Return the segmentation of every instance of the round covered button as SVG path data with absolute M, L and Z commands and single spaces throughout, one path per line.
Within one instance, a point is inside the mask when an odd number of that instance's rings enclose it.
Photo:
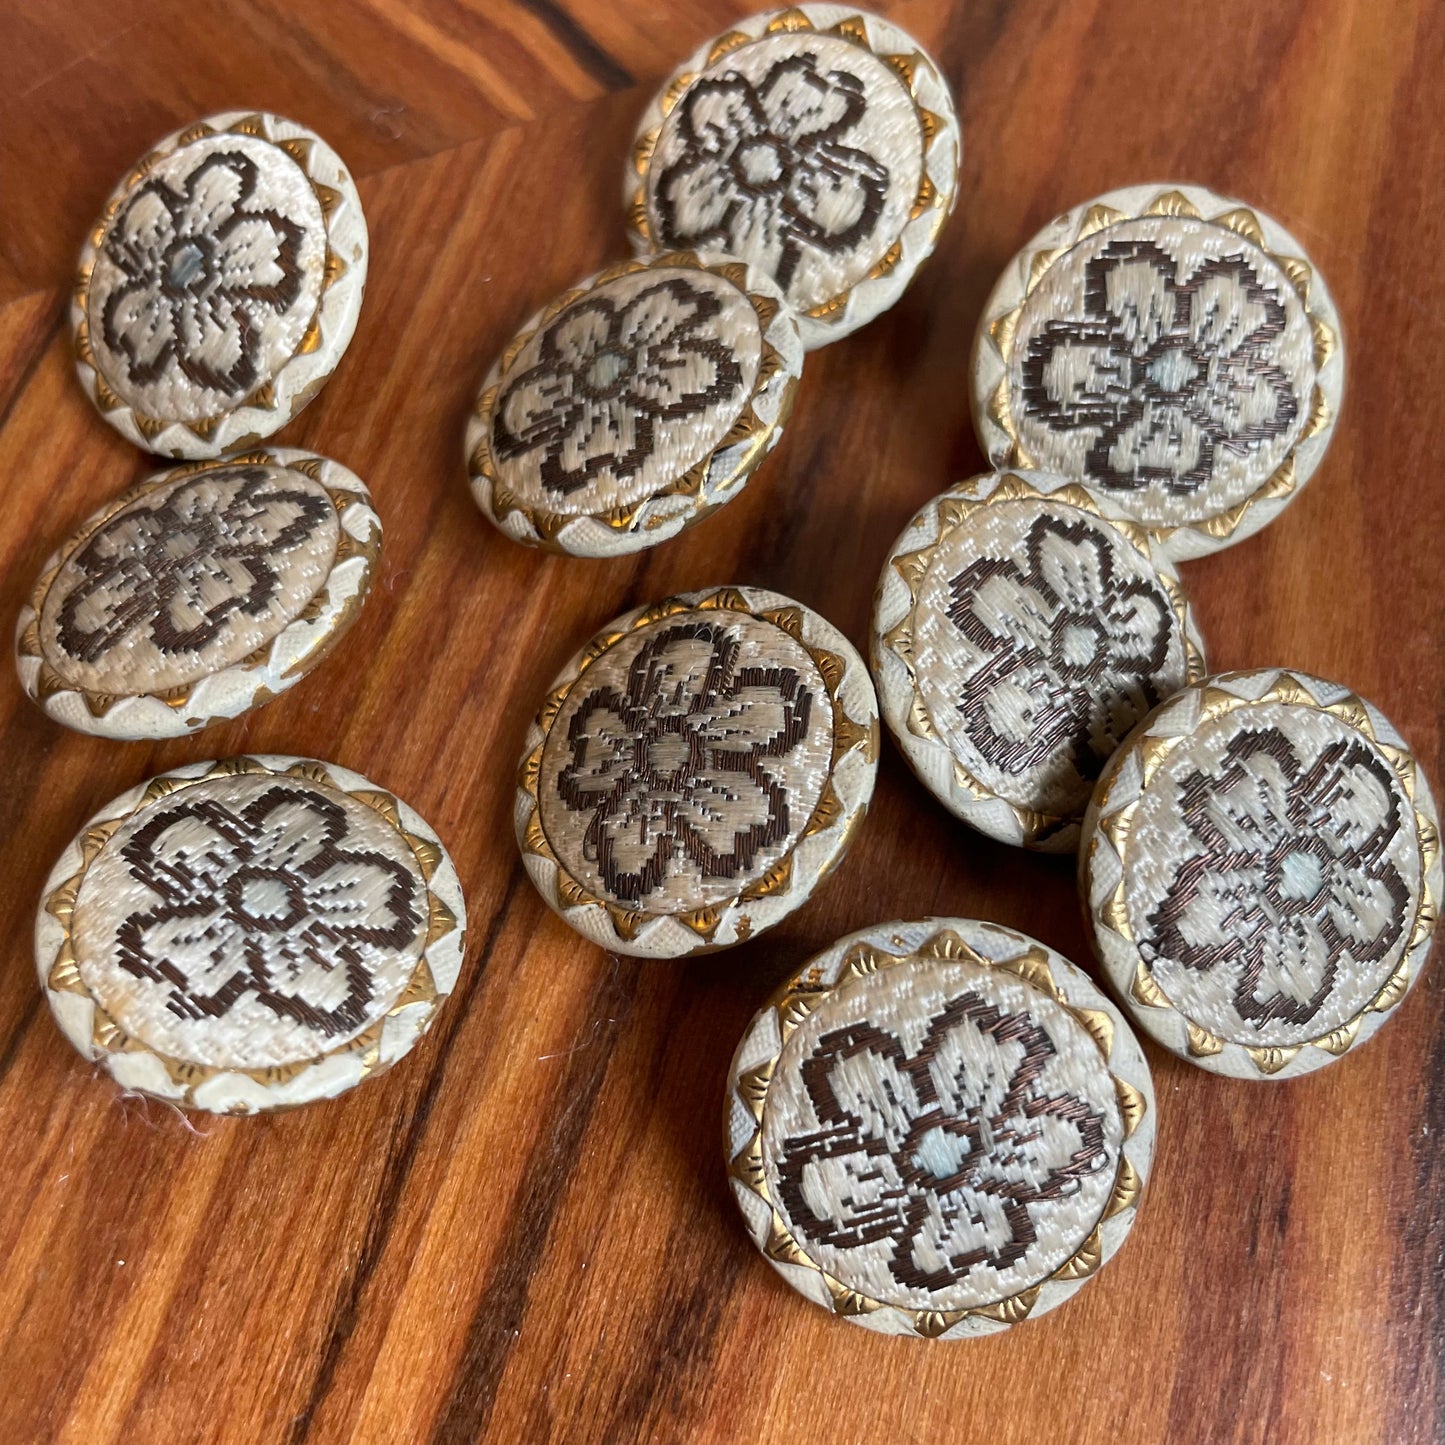
M 1198 187 L 1153 185 L 1112 192 L 1075 208 L 1045 227 L 1007 267 L 984 308 L 972 361 L 972 403 L 981 445 L 994 466 L 1037 467 L 1081 482 L 1163 537 L 1175 558 L 1205 554 L 1247 538 L 1275 517 L 1307 481 L 1323 456 L 1339 409 L 1345 371 L 1338 318 L 1325 285 L 1297 242 L 1271 217 Z
M 788 1283 L 818 1305 L 879 1332 L 954 1339 L 997 1332 L 1066 1301 L 1117 1251 L 1133 1224 L 1155 1143 L 1154 1097 L 1146 1061 L 1129 1026 L 1082 971 L 1037 941 L 998 925 L 951 918 L 884 924 L 846 937 L 808 963 L 753 1020 L 732 1063 L 725 1126 L 731 1184 L 753 1240 Z
M 961 143 L 948 85 L 914 39 L 883 19 L 846 5 L 810 4 L 747 18 L 702 48 L 674 73 L 643 116 L 624 193 L 637 249 L 713 248 L 744 259 L 771 275 L 797 311 L 804 344 L 810 349 L 847 335 L 894 304 L 934 245 L 955 199 Z
M 220 1113 L 248 1113 L 292 1106 L 341 1093 L 393 1064 L 412 1048 L 454 986 L 464 951 L 465 911 L 454 867 L 436 835 L 408 806 L 362 777 L 333 764 L 282 757 L 238 757 L 188 765 L 133 788 L 94 816 L 54 866 L 37 916 L 36 953 L 40 981 L 58 1026 L 85 1058 L 98 1062 L 124 1087 L 184 1106 Z
M 491 368 L 468 426 L 465 449 L 473 493 L 481 510 L 508 536 L 527 545 L 598 557 L 634 552 L 664 541 L 733 498 L 780 439 L 801 371 L 803 353 L 796 322 L 776 286 L 755 267 L 687 252 L 612 268 L 580 284 L 532 318 Z
M 171 469 L 144 481 L 92 516 L 48 562 L 18 622 L 17 665 L 23 687 L 52 718 L 78 730 L 121 740 L 178 736 L 261 705 L 292 686 L 324 657 L 352 623 L 373 580 L 381 538 L 380 522 L 363 483 L 339 463 L 301 451 L 280 448 Z
M 923 506 L 894 545 L 880 579 L 874 614 L 873 661 L 883 714 L 909 764 L 945 807 L 974 827 L 1002 841 L 1055 851 L 1074 848 L 1094 781 L 1121 739 L 1156 704 L 1205 672 L 1202 644 L 1179 578 L 1147 531 L 1131 523 L 1108 521 L 1088 492 L 1055 476 L 1013 472 L 971 478 Z
M 674 957 L 738 944 L 795 911 L 839 861 L 872 796 L 877 756 L 877 703 L 864 664 L 846 638 L 816 613 L 782 596 L 754 589 L 726 588 L 680 596 L 622 616 L 597 635 L 558 677 L 528 735 L 514 817 L 524 862 L 543 898 L 575 929 L 607 949 L 644 956 Z
M 313 132 L 278 116 L 228 111 L 171 135 L 140 160 L 112 194 L 83 248 L 71 316 L 80 381 L 104 418 L 136 445 L 167 456 L 193 458 L 217 456 L 273 434 L 303 408 L 329 379 L 351 339 L 361 307 L 368 257 L 367 229 L 355 185 L 337 155 Z
M 1144 721 L 1104 770 L 1086 820 L 1080 877 L 1099 951 L 1112 982 L 1140 1025 L 1177 1055 L 1216 1073 L 1249 1079 L 1294 1077 L 1328 1064 L 1374 1033 L 1415 983 L 1425 962 L 1442 891 L 1438 821 L 1426 778 L 1403 741 L 1380 712 L 1339 686 L 1299 673 L 1268 670 L 1219 674 L 1175 696 Z

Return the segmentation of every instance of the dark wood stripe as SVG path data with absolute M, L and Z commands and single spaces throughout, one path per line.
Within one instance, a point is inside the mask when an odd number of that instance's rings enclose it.
M 8 1036 L 0 1053 L 0 1080 L 4 1079 L 18 1052 L 24 1037 L 35 1019 L 42 997 L 38 984 L 25 1004 L 19 1018 Z
M 27 359 L 16 385 L 0 411 L 0 434 L 4 431 L 17 404 L 25 392 L 36 370 L 62 326 L 65 316 L 65 307 L 57 305 L 54 315 L 31 355 Z
M 452 1041 L 467 1011 L 466 1005 L 483 977 L 525 872 L 519 857 L 508 879 L 507 887 L 470 970 L 470 980 L 463 996 L 453 995 L 444 1006 L 435 1044 L 435 1061 L 409 1118 L 395 1127 L 382 1182 L 369 1212 L 368 1229 L 354 1270 L 344 1282 L 332 1309 L 319 1362 L 305 1406 L 295 1418 L 286 1445 L 304 1445 L 317 1412 L 331 1390 L 342 1357 L 356 1325 L 363 1296 L 384 1254 L 395 1223 L 404 1216 L 397 1206 L 427 1130 L 433 1107 L 446 1073 Z
M 601 972 L 588 1008 L 587 1044 L 570 1055 L 566 1076 L 559 1090 L 559 1111 L 533 1152 L 497 1248 L 497 1266 L 482 1289 L 446 1399 L 428 1445 L 472 1445 L 484 1438 L 500 1381 L 526 1315 L 533 1279 L 545 1253 L 551 1228 L 571 1175 L 580 1162 L 582 1139 L 591 1120 L 626 1008 L 636 990 L 639 962 L 614 956 L 611 967 Z
M 519 0 L 525 9 L 538 18 L 577 61 L 609 91 L 628 89 L 636 83 L 635 77 L 568 14 L 551 0 Z

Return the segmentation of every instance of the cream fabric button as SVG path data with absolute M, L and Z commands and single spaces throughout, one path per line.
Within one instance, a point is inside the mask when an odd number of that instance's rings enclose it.
M 354 183 L 337 155 L 314 132 L 276 115 L 230 112 L 211 117 L 168 137 L 140 160 L 113 193 L 84 245 L 71 315 L 80 382 L 106 420 L 139 447 L 176 458 L 210 458 L 254 443 L 284 426 L 328 381 L 352 337 L 360 311 L 369 255 L 366 225 Z
M 1150 1075 L 1139 1044 L 1117 1011 L 1081 970 L 1027 936 L 996 925 L 952 918 L 880 925 L 844 938 L 806 965 L 752 1022 L 732 1063 L 725 1127 L 731 1184 L 753 1240 L 788 1283 L 818 1305 L 880 1333 L 959 1338 L 997 1332 L 1065 1302 L 1117 1251 L 1134 1222 L 1155 1143 L 1155 1110 Z
M 972 403 L 980 442 L 992 465 L 1034 467 L 1068 476 L 1109 498 L 1134 520 L 1160 532 L 1175 558 L 1201 555 L 1245 539 L 1274 518 L 1308 480 L 1324 454 L 1340 404 L 1345 371 L 1339 322 L 1327 288 L 1297 242 L 1269 216 L 1195 186 L 1145 185 L 1109 193 L 1067 212 L 1040 232 L 1007 267 L 984 308 L 972 363 Z
M 839 861 L 864 814 L 874 786 L 877 750 L 876 697 L 861 659 L 846 638 L 816 613 L 780 595 L 745 587 L 686 594 L 627 614 L 604 629 L 563 669 L 530 730 L 520 772 L 515 821 L 525 866 L 544 899 L 575 929 L 608 950 L 652 957 L 676 957 L 740 943 L 792 914 Z
M 283 757 L 241 757 L 189 765 L 132 788 L 94 816 L 61 856 L 47 882 L 37 919 L 36 956 L 40 980 L 57 1025 L 83 1056 L 100 1064 L 123 1087 L 180 1105 L 220 1113 L 249 1113 L 287 1107 L 338 1094 L 392 1065 L 416 1043 L 455 984 L 464 948 L 465 910 L 454 867 L 436 835 L 408 806 L 362 777 L 334 764 Z
M 801 371 L 803 353 L 796 322 L 770 279 L 742 263 L 682 253 L 613 268 L 584 281 L 532 318 L 489 372 L 466 432 L 467 463 L 476 504 L 505 534 L 522 543 L 585 556 L 608 556 L 637 551 L 668 539 L 734 497 L 781 437 Z
M 703 47 L 675 72 L 643 116 L 624 193 L 636 249 L 708 248 L 728 252 L 771 274 L 798 312 L 804 345 L 811 349 L 847 335 L 894 304 L 934 245 L 955 200 L 961 141 L 952 96 L 937 67 L 910 36 L 885 20 L 850 6 L 810 4 L 749 18 Z
M 325 656 L 354 620 L 374 578 L 382 530 L 365 485 L 340 464 L 299 450 L 279 448 L 175 468 L 151 477 L 93 515 L 47 563 L 17 626 L 17 667 L 24 690 L 54 719 L 80 731 L 123 740 L 177 736 L 238 715 L 289 689 Z
M 1374 1033 L 1413 986 L 1425 961 L 1442 891 L 1438 821 L 1426 778 L 1401 738 L 1378 711 L 1340 686 L 1298 673 L 1267 670 L 1218 674 L 1170 699 L 1133 734 L 1102 774 L 1086 821 L 1080 878 L 1103 964 L 1140 1026 L 1177 1054 L 1210 1071 L 1241 1078 L 1290 1078 L 1326 1065 Z
M 920 509 L 893 547 L 880 578 L 874 613 L 873 664 L 883 714 L 910 766 L 947 809 L 979 830 L 1002 841 L 1056 851 L 1075 848 L 1094 780 L 1121 739 L 1156 704 L 1205 672 L 1202 643 L 1179 578 L 1147 531 L 1131 523 L 1107 521 L 1088 492 L 1055 476 L 1012 472 L 980 476 L 955 486 Z

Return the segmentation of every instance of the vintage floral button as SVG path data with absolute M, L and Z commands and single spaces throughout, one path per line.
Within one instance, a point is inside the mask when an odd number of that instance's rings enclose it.
M 866 810 L 874 784 L 877 750 L 876 698 L 863 662 L 846 638 L 816 613 L 782 596 L 756 589 L 726 588 L 679 596 L 618 618 L 573 658 L 553 685 L 529 733 L 520 774 L 515 819 L 524 862 L 543 898 L 575 929 L 607 949 L 644 956 L 675 957 L 738 944 L 792 914 L 839 861 Z
M 1377 710 L 1340 686 L 1299 673 L 1265 670 L 1216 675 L 1168 700 L 1139 727 L 1103 772 L 1086 820 L 1080 879 L 1101 957 L 1113 983 L 1141 1026 L 1176 1054 L 1214 1072 L 1244 1078 L 1290 1078 L 1326 1065 L 1374 1033 L 1419 978 L 1443 892 L 1438 819 L 1425 777 L 1403 740 Z
M 874 613 L 873 664 L 883 714 L 912 769 L 947 808 L 972 826 L 1005 842 L 1058 851 L 1074 848 L 1095 778 L 1122 738 L 1158 702 L 1205 672 L 1202 644 L 1178 576 L 1147 531 L 1132 523 L 1108 521 L 1086 489 L 1045 474 L 1012 472 L 980 476 L 955 486 L 920 509 L 893 547 L 880 578 Z
M 132 788 L 94 816 L 62 855 L 49 877 L 37 919 L 36 956 L 41 983 L 58 1026 L 84 1057 L 97 1062 L 127 1089 L 215 1113 L 256 1113 L 334 1096 L 389 1067 L 414 1046 L 455 984 L 464 948 L 465 911 L 455 869 L 436 835 L 403 801 L 336 764 L 268 756 L 191 764 Z
M 210 117 L 166 138 L 135 165 L 113 193 L 84 245 L 71 313 L 79 378 L 103 417 L 137 446 L 171 457 L 208 458 L 252 444 L 281 428 L 312 399 L 333 373 L 354 332 L 362 301 L 368 258 L 367 228 L 353 181 L 337 155 L 312 131 L 275 115 L 231 112 Z
M 636 249 L 714 248 L 744 259 L 771 275 L 798 312 L 804 345 L 811 349 L 847 335 L 894 304 L 933 247 L 954 203 L 961 146 L 952 95 L 934 63 L 910 36 L 885 20 L 850 6 L 809 4 L 747 18 L 702 48 L 674 73 L 643 116 L 624 191 Z
M 47 563 L 17 626 L 17 667 L 25 690 L 52 718 L 80 731 L 121 739 L 175 737 L 237 715 L 286 691 L 325 656 L 354 620 L 373 580 L 381 537 L 380 521 L 360 480 L 340 464 L 299 450 L 278 448 L 171 469 L 130 489 L 91 517 Z
M 994 924 L 952 919 L 883 924 L 846 937 L 809 962 L 754 1019 L 737 1051 L 730 1075 L 725 1125 L 731 1183 L 751 1237 L 780 1274 L 805 1297 L 856 1323 L 884 1333 L 957 1339 L 997 1332 L 1069 1299 L 1118 1249 L 1134 1223 L 1154 1144 L 1155 1114 L 1150 1074 L 1138 1042 L 1118 1012 L 1080 969 L 1027 936 Z
M 1324 282 L 1292 236 L 1265 214 L 1194 186 L 1144 185 L 1110 193 L 1072 209 L 1041 231 L 1007 267 L 984 308 L 972 358 L 972 402 L 980 443 L 994 467 L 1036 467 L 1081 481 L 1146 526 L 1160 531 L 1174 557 L 1197 556 L 1243 540 L 1274 518 L 1308 480 L 1324 454 L 1340 404 L 1344 373 L 1339 321 Z
M 490 371 L 467 428 L 466 450 L 473 494 L 480 508 L 505 534 L 522 543 L 589 557 L 635 552 L 667 539 L 733 498 L 778 441 L 793 401 L 803 358 L 796 320 L 767 276 L 740 262 L 681 252 L 606 270 L 569 291 L 530 320 Z

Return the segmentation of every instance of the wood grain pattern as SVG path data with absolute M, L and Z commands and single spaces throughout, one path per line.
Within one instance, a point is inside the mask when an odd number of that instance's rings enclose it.
M 742 498 L 655 553 L 598 564 L 525 552 L 493 532 L 468 497 L 460 451 L 465 412 L 494 352 L 537 304 L 623 251 L 618 172 L 648 91 L 678 58 L 740 11 L 727 0 L 72 0 L 10 0 L 0 22 L 0 474 L 5 480 L 0 613 L 13 618 L 43 558 L 67 528 L 150 467 L 91 413 L 75 384 L 59 317 L 81 235 L 118 174 L 157 136 L 234 104 L 291 113 L 323 133 L 357 171 L 374 238 L 370 292 L 352 351 L 322 398 L 277 440 L 334 455 L 369 482 L 387 527 L 382 582 L 344 647 L 313 677 L 258 715 L 177 743 L 120 745 L 63 733 L 26 702 L 13 678 L 1 688 L 0 1095 L 0 1440 L 263 1445 L 418 1441 L 989 1441 L 1428 1442 L 1445 1432 L 1444 976 L 1438 963 L 1377 1041 L 1336 1067 L 1289 1086 L 1231 1085 L 1149 1050 L 1160 1101 L 1160 1149 L 1139 1224 L 1119 1258 L 1068 1307 L 999 1338 L 946 1348 L 868 1337 L 799 1302 L 747 1245 L 725 1185 L 717 1128 L 728 1059 L 752 1009 L 801 959 L 849 929 L 926 911 L 997 918 L 1087 962 L 1069 863 L 991 845 L 948 819 L 887 749 L 874 811 L 843 867 L 808 908 L 753 945 L 683 967 L 611 959 L 572 936 L 525 883 L 511 838 L 512 765 L 539 693 L 580 640 L 623 609 L 680 590 L 736 581 L 787 591 L 863 641 L 877 567 L 913 509 L 979 463 L 966 406 L 967 341 L 997 269 L 1047 218 L 1083 197 L 1141 179 L 1190 179 L 1259 204 L 1297 232 L 1331 282 L 1351 352 L 1345 409 L 1324 467 L 1281 521 L 1247 544 L 1184 568 L 1216 667 L 1287 664 L 1347 682 L 1387 711 L 1441 782 L 1445 607 L 1440 578 L 1445 136 L 1437 115 L 1445 14 L 1432 0 L 908 1 L 884 7 L 933 49 L 959 91 L 966 147 L 959 212 L 904 302 L 858 335 L 810 358 L 789 434 Z M 459 990 L 427 1041 L 390 1076 L 338 1102 L 267 1120 L 193 1120 L 121 1096 L 75 1057 L 39 1003 L 28 946 L 35 900 L 54 855 L 94 806 L 160 768 L 247 748 L 329 756 L 409 798 L 454 853 L 475 927 Z

